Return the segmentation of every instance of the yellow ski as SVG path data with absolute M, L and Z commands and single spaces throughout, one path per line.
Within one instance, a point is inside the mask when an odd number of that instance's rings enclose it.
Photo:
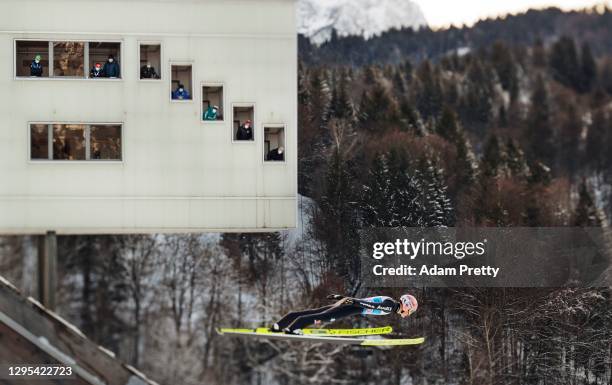
M 360 345 L 363 346 L 397 346 L 416 345 L 423 344 L 425 340 L 422 336 L 421 338 L 407 339 L 368 339 L 363 341 Z
M 241 337 L 260 338 L 275 340 L 306 342 L 323 342 L 337 344 L 368 346 L 374 347 L 397 346 L 401 346 L 418 345 L 424 343 L 424 338 L 404 339 L 394 339 L 376 338 L 372 336 L 364 336 L 364 338 L 355 338 L 355 335 L 349 335 L 309 334 L 298 335 L 281 333 L 273 333 L 266 329 L 261 332 L 257 332 L 257 329 L 233 329 L 225 328 L 223 329 L 217 329 L 217 332 L 222 335 Z

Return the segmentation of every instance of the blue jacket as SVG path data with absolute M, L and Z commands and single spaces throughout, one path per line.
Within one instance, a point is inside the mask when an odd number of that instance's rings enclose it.
M 110 77 L 119 78 L 120 76 L 120 71 L 119 66 L 115 60 L 111 63 L 107 61 L 104 65 L 103 68 L 103 72 L 105 77 Z
M 189 100 L 192 98 L 191 97 L 188 91 L 185 88 L 182 92 L 177 89 L 177 90 L 172 93 L 172 99 L 175 100 Z
M 41 63 L 37 63 L 35 62 L 37 61 L 33 60 L 30 67 L 30 76 L 34 76 L 41 77 L 43 72 L 43 67 Z

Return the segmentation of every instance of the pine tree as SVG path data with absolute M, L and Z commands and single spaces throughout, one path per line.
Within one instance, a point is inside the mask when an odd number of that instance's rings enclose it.
M 407 97 L 404 97 L 400 104 L 400 112 L 402 116 L 402 121 L 403 123 L 402 128 L 414 133 L 415 135 L 422 136 L 426 133 L 422 122 L 418 112 L 414 106 Z
M 612 95 L 612 59 L 606 59 L 603 63 L 601 70 L 601 74 L 599 82 L 601 86 L 608 94 L 608 95 Z
M 299 163 L 298 172 L 298 180 L 299 192 L 304 195 L 310 195 L 310 188 L 312 181 L 312 162 L 310 161 L 312 154 L 312 143 L 318 134 L 318 130 L 315 130 L 313 126 L 310 86 L 308 82 L 308 76 L 302 62 L 300 60 L 298 70 L 298 134 L 301 139 L 298 145 L 298 159 Z
M 454 223 L 453 211 L 441 171 L 434 168 L 431 163 L 423 162 L 420 169 L 411 171 L 408 163 L 402 155 L 395 152 L 376 156 L 370 170 L 368 179 L 363 190 L 362 208 L 363 224 L 368 227 L 423 227 L 450 226 Z
M 411 61 L 409 60 L 405 60 L 400 66 L 400 67 L 403 72 L 404 78 L 408 83 L 412 80 L 413 74 L 413 69 L 414 69 Z
M 326 260 L 332 264 L 330 267 L 335 274 L 347 279 L 351 286 L 356 283 L 359 278 L 360 266 L 358 244 L 359 216 L 358 209 L 355 204 L 358 200 L 358 196 L 354 177 L 350 171 L 350 167 L 337 148 L 333 152 L 328 162 L 322 195 L 317 201 L 318 205 L 317 214 L 315 218 L 315 237 L 325 245 Z
M 528 140 L 530 157 L 534 159 L 538 159 L 549 165 L 553 164 L 555 157 L 556 151 L 555 151 L 554 134 L 550 120 L 550 111 L 548 93 L 545 83 L 542 77 L 538 76 L 535 82 L 533 93 L 531 97 L 531 102 L 527 118 L 527 123 L 525 135 Z
M 372 85 L 376 84 L 377 80 L 376 69 L 374 66 L 370 65 L 364 67 L 363 74 L 364 84 L 368 85 Z
M 454 225 L 454 210 L 450 199 L 447 192 L 447 187 L 444 180 L 444 174 L 443 169 L 436 167 L 429 159 L 421 162 L 419 174 L 422 179 L 422 184 L 424 188 L 424 202 L 427 206 L 427 212 L 426 227 L 446 227 Z
M 426 120 L 430 118 L 435 117 L 439 114 L 442 108 L 443 98 L 443 92 L 439 78 L 432 64 L 428 61 L 424 61 L 419 67 L 416 74 L 416 78 L 412 87 L 416 92 L 414 96 L 417 108 L 421 116 Z
M 579 91 L 582 89 L 582 73 L 574 40 L 570 37 L 564 36 L 557 41 L 553 46 L 550 56 L 550 62 L 549 62 L 552 74 L 555 79 L 564 85 Z
M 330 114 L 332 118 L 341 119 L 345 119 L 351 121 L 355 115 L 355 109 L 351 99 L 350 98 L 348 92 L 348 87 L 349 79 L 347 74 L 343 71 L 338 75 L 340 79 L 339 79 L 334 86 L 330 103 Z
M 565 108 L 565 116 L 561 126 L 561 133 L 559 137 L 561 153 L 559 163 L 563 165 L 565 170 L 569 173 L 570 176 L 573 176 L 577 170 L 580 162 L 580 156 L 579 149 L 583 126 L 582 121 L 576 106 L 574 103 L 569 103 Z
M 532 61 L 533 65 L 537 68 L 543 68 L 547 66 L 546 52 L 542 40 L 538 38 L 535 43 L 532 50 Z
M 490 68 L 486 67 L 480 60 L 475 59 L 469 67 L 465 84 L 465 94 L 460 103 L 459 113 L 464 127 L 471 132 L 482 134 L 492 120 L 493 114 L 493 98 L 494 94 L 492 81 L 493 77 Z
M 506 156 L 499 139 L 497 135 L 492 134 L 485 145 L 483 157 L 481 162 L 482 166 L 481 167 L 483 177 L 495 177 L 499 175 L 505 165 L 505 160 Z
M 586 180 L 583 180 L 579 188 L 579 199 L 573 215 L 573 225 L 579 227 L 600 227 L 603 223 L 603 219 L 601 214 L 597 208 L 591 193 L 588 188 Z
M 393 216 L 395 200 L 393 196 L 391 181 L 391 174 L 387 155 L 381 154 L 374 159 L 370 168 L 367 181 L 363 188 L 362 205 L 362 212 L 363 222 L 366 227 L 390 227 L 395 222 Z
M 307 105 L 310 100 L 310 95 L 309 88 L 307 82 L 307 75 L 304 66 L 303 62 L 300 60 L 298 64 L 298 103 L 301 105 Z
M 454 112 L 449 106 L 445 106 L 438 121 L 436 125 L 436 133 L 446 140 L 450 142 L 455 142 L 459 135 L 459 125 L 457 121 L 456 116 Z
M 401 71 L 396 69 L 393 73 L 393 89 L 396 95 L 401 96 L 406 92 L 406 87 L 404 78 Z
M 508 127 L 508 119 L 506 109 L 504 105 L 503 104 L 499 106 L 498 115 L 498 122 L 497 124 L 500 128 L 504 128 Z
M 416 173 L 410 171 L 400 163 L 392 162 L 391 166 L 393 199 L 396 200 L 395 204 L 396 210 L 394 213 L 394 227 L 426 227 L 431 219 L 439 213 L 432 213 L 425 198 L 425 189 L 422 178 Z
M 516 66 L 510 49 L 503 42 L 497 41 L 492 48 L 491 59 L 503 89 L 509 92 L 511 102 L 515 100 L 518 95 L 518 78 Z
M 581 48 L 581 72 L 582 78 L 580 91 L 587 92 L 591 91 L 596 81 L 597 75 L 597 66 L 589 45 L 587 42 L 584 42 Z
M 370 132 L 379 132 L 384 131 L 399 123 L 399 111 L 395 101 L 391 99 L 384 87 L 377 82 L 370 91 L 366 90 L 363 94 L 360 102 L 359 115 L 361 127 Z
M 526 179 L 529 174 L 529 168 L 525 159 L 523 151 L 520 147 L 519 143 L 511 138 L 509 138 L 506 143 L 506 158 L 507 166 L 512 175 L 515 176 L 521 177 Z
M 325 126 L 330 115 L 329 111 L 331 99 L 331 91 L 324 71 L 320 70 L 316 70 L 312 72 L 310 82 L 310 91 L 311 113 L 310 119 L 312 119 L 314 127 L 321 133 L 325 131 Z
M 302 73 L 303 78 L 298 77 L 299 86 L 303 87 L 297 98 L 302 101 L 298 104 L 298 129 L 300 140 L 298 144 L 298 158 L 299 162 L 298 173 L 298 186 L 301 194 L 308 196 L 314 195 L 313 178 L 324 162 L 323 154 L 331 142 L 331 137 L 327 126 L 330 113 L 331 94 L 326 77 L 325 71 L 319 69 Z
M 456 151 L 455 166 L 455 183 L 453 187 L 451 196 L 456 199 L 461 192 L 473 185 L 476 179 L 477 170 L 475 157 L 472 151 L 471 146 L 465 134 L 459 124 L 455 113 L 449 106 L 445 106 L 436 125 L 435 132 L 450 143 L 454 145 Z
M 609 150 L 612 148 L 612 116 L 608 116 L 607 121 L 605 133 L 602 141 L 604 144 L 605 157 L 603 155 L 604 163 L 603 169 L 612 169 L 612 151 Z

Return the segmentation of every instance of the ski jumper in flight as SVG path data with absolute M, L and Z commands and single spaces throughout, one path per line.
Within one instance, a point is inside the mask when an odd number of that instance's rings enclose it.
M 371 315 L 375 316 L 384 315 L 395 313 L 404 318 L 409 316 L 417 310 L 418 306 L 416 298 L 409 293 L 400 297 L 399 302 L 388 296 L 378 296 L 359 299 L 360 298 L 352 298 L 339 295 L 331 295 L 326 298 L 338 301 L 332 305 L 326 306 L 319 308 L 287 313 L 283 318 L 273 325 L 271 331 L 276 332 L 283 332 L 291 334 L 301 334 L 301 330 L 306 327 L 312 325 L 318 325 L 323 322 L 332 322 L 346 317 L 358 315 Z

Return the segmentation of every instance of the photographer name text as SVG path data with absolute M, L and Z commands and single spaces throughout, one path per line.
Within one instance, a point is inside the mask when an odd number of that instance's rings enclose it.
M 497 277 L 500 270 L 499 268 L 489 266 L 473 267 L 466 265 L 461 265 L 457 267 L 441 267 L 437 265 L 430 266 L 424 265 L 418 267 L 407 265 L 403 265 L 395 267 L 385 267 L 381 265 L 375 265 L 372 270 L 374 275 L 379 276 L 484 276 Z

